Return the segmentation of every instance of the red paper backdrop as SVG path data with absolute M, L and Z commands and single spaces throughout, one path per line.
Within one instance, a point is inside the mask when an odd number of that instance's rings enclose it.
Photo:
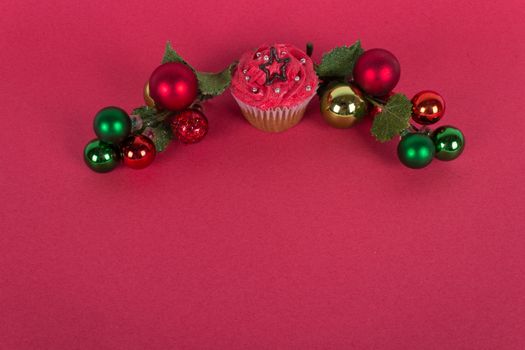
M 25 1 L 3 0 L 0 5 L 0 100 L 2 104 L 0 187 L 0 349 L 477 349 L 525 349 L 525 329 L 524 118 L 525 5 L 522 0 L 509 1 L 303 1 Z M 334 46 L 351 43 L 360 37 L 365 48 L 384 47 L 395 53 L 402 64 L 402 79 L 397 89 L 410 95 L 427 88 L 441 92 L 449 105 L 443 123 L 456 125 L 466 133 L 467 147 L 462 157 L 453 163 L 435 162 L 421 172 L 401 167 L 395 154 L 396 142 L 378 144 L 369 135 L 369 121 L 349 130 L 333 130 L 322 121 L 315 101 L 300 125 L 283 134 L 264 134 L 245 123 L 229 93 L 206 106 L 211 128 L 206 140 L 193 146 L 174 145 L 149 168 L 140 172 L 123 168 L 102 176 L 89 171 L 82 161 L 82 148 L 93 137 L 92 117 L 104 105 L 118 105 L 128 110 L 141 104 L 142 85 L 160 61 L 166 40 L 171 40 L 182 55 L 200 70 L 219 70 L 240 56 L 243 51 L 264 42 L 282 41 L 301 46 L 310 40 L 316 44 L 315 58 Z

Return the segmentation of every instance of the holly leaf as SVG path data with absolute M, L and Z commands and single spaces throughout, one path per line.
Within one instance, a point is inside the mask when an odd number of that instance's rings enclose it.
M 151 139 L 155 145 L 156 151 L 159 152 L 163 152 L 168 146 L 173 138 L 172 129 L 165 123 L 161 123 L 154 127 L 149 127 L 144 130 L 143 134 Z
M 231 82 L 232 76 L 232 69 L 235 67 L 236 63 L 232 63 L 231 65 L 222 71 L 217 73 L 196 72 L 199 84 L 200 98 L 202 100 L 208 99 L 220 95 L 227 89 Z
M 359 39 L 357 42 L 350 46 L 337 47 L 323 55 L 321 62 L 316 68 L 316 72 L 321 79 L 326 78 L 341 78 L 346 79 L 351 78 L 354 66 L 359 56 L 363 54 L 364 50 L 362 48 Z
M 231 64 L 229 67 L 222 71 L 217 73 L 199 72 L 197 71 L 182 58 L 173 48 L 170 42 L 167 42 L 164 55 L 162 60 L 162 64 L 170 62 L 177 62 L 185 64 L 193 70 L 197 77 L 199 85 L 199 100 L 206 100 L 222 94 L 231 83 L 232 73 L 232 69 L 235 67 L 236 63 Z
M 170 62 L 178 62 L 183 63 L 187 65 L 194 70 L 174 49 L 169 41 L 166 43 L 165 52 L 162 60 L 162 64 Z
M 157 113 L 157 109 L 146 106 L 142 106 L 137 108 L 136 108 L 132 111 L 131 115 L 138 115 L 143 121 L 148 119 L 152 119 Z
M 132 111 L 132 115 L 137 115 L 141 118 L 142 122 L 142 130 L 148 127 L 156 127 L 160 124 L 164 122 L 173 112 L 169 111 L 159 111 L 153 107 L 145 106 L 140 107 L 136 108 Z
M 412 111 L 412 103 L 404 94 L 396 94 L 389 98 L 389 99 L 385 106 L 381 107 L 382 111 L 375 116 L 371 130 L 372 135 L 379 141 L 382 142 L 390 141 L 394 137 L 398 135 L 403 131 L 409 127 L 409 122 Z

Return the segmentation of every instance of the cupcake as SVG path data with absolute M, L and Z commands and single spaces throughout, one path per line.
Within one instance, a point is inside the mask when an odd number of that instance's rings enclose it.
M 252 125 L 261 130 L 271 132 L 281 132 L 297 124 L 302 118 L 308 104 L 315 94 L 318 86 L 318 81 L 313 62 L 309 56 L 301 50 L 289 44 L 276 44 L 272 46 L 262 46 L 256 50 L 245 53 L 241 58 L 234 74 L 231 86 L 231 93 L 239 105 L 243 115 Z

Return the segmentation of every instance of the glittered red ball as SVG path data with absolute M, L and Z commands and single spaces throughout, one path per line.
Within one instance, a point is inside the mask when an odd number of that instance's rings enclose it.
M 435 123 L 439 121 L 443 116 L 445 112 L 445 102 L 442 96 L 435 92 L 431 91 L 421 91 L 413 97 L 412 102 L 413 106 L 412 115 L 412 119 L 416 122 L 423 125 L 430 125 Z
M 353 76 L 356 83 L 367 93 L 374 96 L 384 96 L 393 90 L 399 81 L 400 77 L 400 66 L 396 57 L 388 51 L 383 49 L 372 49 L 367 51 L 359 57 L 354 67 Z
M 155 102 L 155 104 L 158 108 L 176 111 L 184 110 L 192 104 L 197 97 L 198 89 L 198 82 L 195 74 L 190 67 L 182 63 L 173 62 L 163 64 L 156 69 L 152 74 L 149 81 L 149 92 L 151 97 Z
M 134 135 L 136 136 L 131 136 L 124 140 L 121 146 L 121 148 L 123 163 L 127 166 L 134 169 L 141 169 L 146 167 L 153 162 L 156 154 L 155 144 L 147 137 L 143 135 Z
M 202 140 L 208 131 L 208 121 L 204 114 L 200 110 L 194 109 L 188 109 L 174 116 L 171 121 L 171 126 L 173 133 L 181 142 L 189 144 L 198 142 Z

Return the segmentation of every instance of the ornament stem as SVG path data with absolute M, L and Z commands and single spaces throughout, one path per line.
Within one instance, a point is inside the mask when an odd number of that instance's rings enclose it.
M 410 124 L 409 129 L 413 130 L 415 132 L 419 132 L 420 130 L 420 129 L 412 124 Z
M 306 54 L 310 57 L 312 56 L 314 48 L 313 43 L 310 42 L 306 44 Z
M 197 101 L 193 103 L 190 107 L 190 109 L 195 109 L 201 112 L 204 112 L 204 107 L 201 101 Z
M 412 124 L 408 124 L 410 125 L 404 130 L 400 133 L 400 136 L 403 137 L 409 134 L 416 133 L 420 133 L 421 129 L 420 129 Z
M 373 105 L 377 107 L 381 108 L 385 106 L 386 105 L 379 100 L 374 98 L 374 97 L 368 95 L 364 95 L 365 99 Z

